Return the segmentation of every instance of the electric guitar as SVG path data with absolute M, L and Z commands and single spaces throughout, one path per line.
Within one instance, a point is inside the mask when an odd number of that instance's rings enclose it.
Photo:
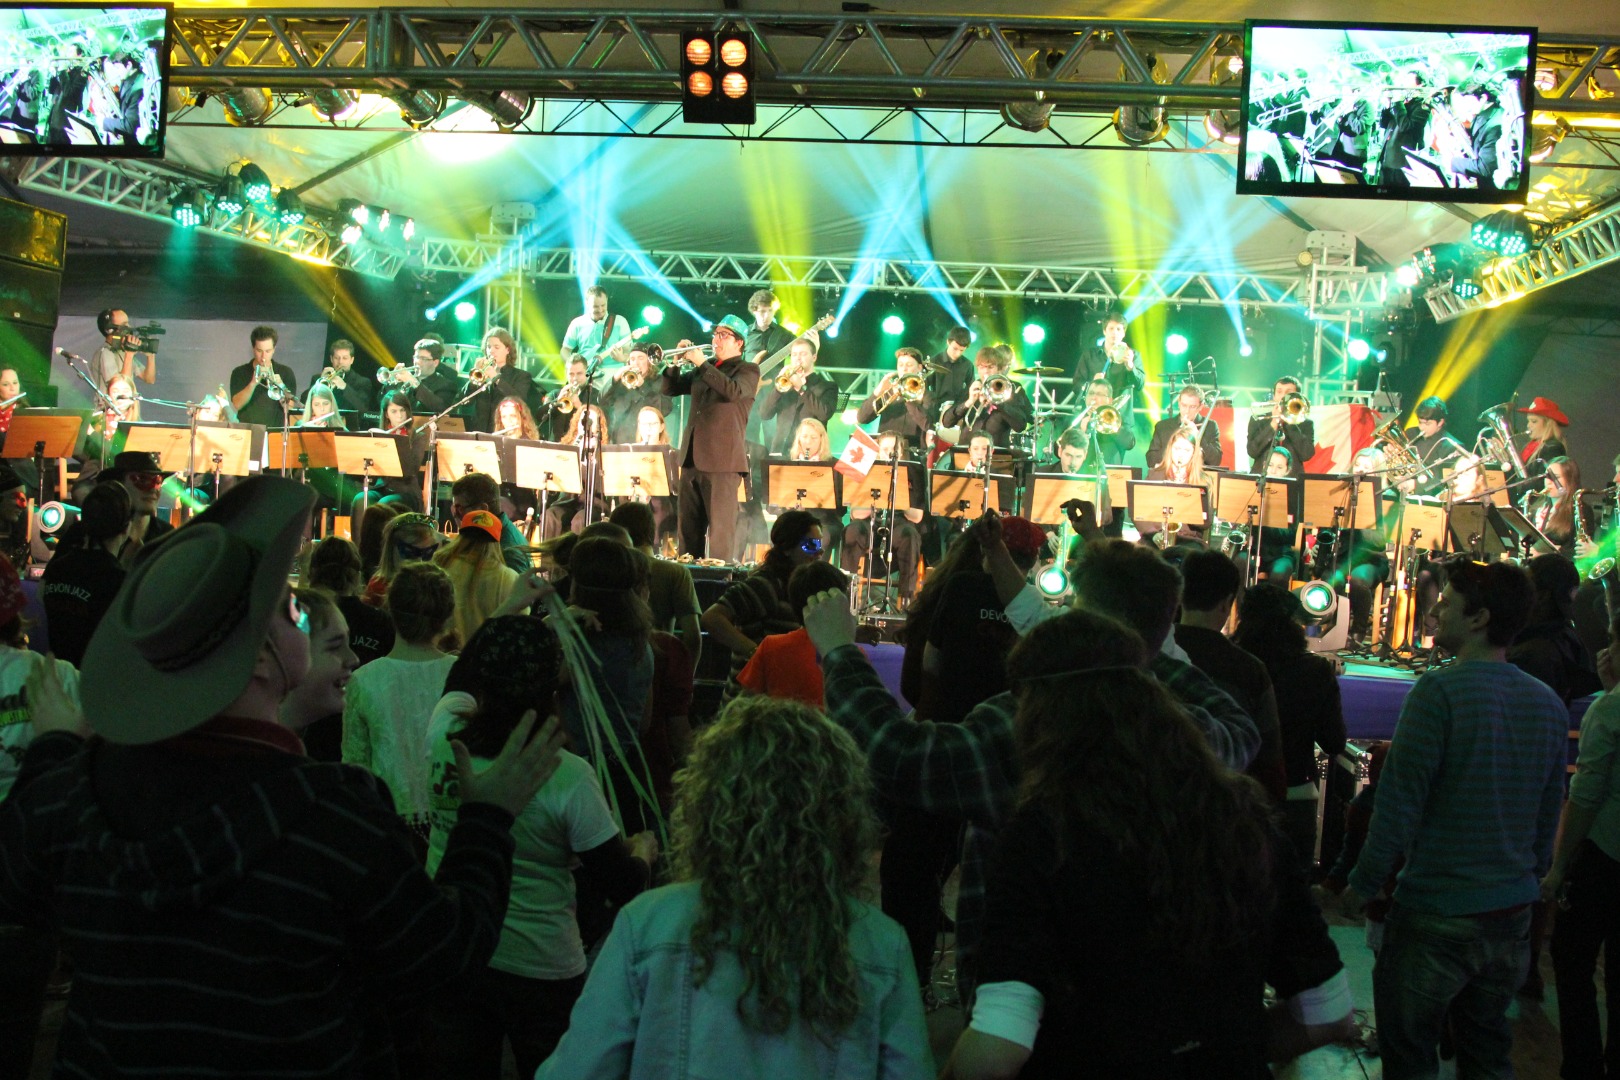
M 792 346 L 792 342 L 764 359 L 760 364 L 760 375 L 762 381 L 770 374 L 772 370 L 783 362 L 789 354 Z M 794 341 L 812 331 L 819 333 L 834 322 L 836 317 L 834 313 L 827 313 L 820 318 L 807 330 L 795 336 Z

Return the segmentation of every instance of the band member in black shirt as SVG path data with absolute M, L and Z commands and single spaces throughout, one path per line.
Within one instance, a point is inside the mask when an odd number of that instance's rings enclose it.
M 973 364 L 965 358 L 972 341 L 971 331 L 965 326 L 955 326 L 947 333 L 945 349 L 928 360 L 927 386 L 933 401 L 941 410 L 951 404 L 965 400 L 974 376 Z
M 1146 463 L 1149 469 L 1157 468 L 1162 460 L 1166 447 L 1180 428 L 1185 427 L 1195 431 L 1199 428 L 1202 418 L 1203 395 L 1196 386 L 1189 385 L 1183 387 L 1178 395 L 1178 415 L 1164 418 L 1155 425 L 1151 442 L 1146 454 Z M 1222 456 L 1218 426 L 1212 421 L 1204 425 L 1200 446 L 1205 467 L 1211 468 L 1220 466 Z
M 239 365 L 232 370 L 229 383 L 232 407 L 236 410 L 240 422 L 280 428 L 285 421 L 284 405 L 294 413 L 298 411 L 297 378 L 290 367 L 273 361 L 278 339 L 277 332 L 270 326 L 257 326 L 250 332 L 250 340 L 253 356 L 249 362 Z
M 998 446 L 1010 447 L 1012 434 L 1024 430 L 1033 418 L 1033 405 L 1022 387 L 1012 380 L 1009 371 L 1013 362 L 1013 355 L 1009 346 L 1000 343 L 980 348 L 975 358 L 976 381 L 970 385 L 968 399 L 947 409 L 942 414 L 942 421 L 948 428 L 964 422 L 970 428 L 986 431 Z
M 339 338 L 330 345 L 327 365 L 343 383 L 342 389 L 332 386 L 339 409 L 356 415 L 349 423 L 350 427 L 359 429 L 365 426 L 359 422 L 361 418 L 369 418 L 377 406 L 376 383 L 354 369 L 354 347 L 351 341 Z
M 650 357 L 644 345 L 638 343 L 630 346 L 625 367 L 615 375 L 601 393 L 601 403 L 608 417 L 611 443 L 635 443 L 640 410 L 645 407 L 657 408 L 661 416 L 669 416 L 673 400 L 662 392 L 659 374 L 652 370 Z
M 794 340 L 785 366 L 762 392 L 757 412 L 764 420 L 775 420 L 775 432 L 770 441 L 771 456 L 788 456 L 801 421 L 812 418 L 826 425 L 837 408 L 839 392 L 837 383 L 829 377 L 816 371 L 817 341 L 808 335 Z
M 1288 449 L 1290 456 L 1290 475 L 1298 479 L 1304 475 L 1304 464 L 1315 454 L 1314 425 L 1309 418 L 1297 423 L 1285 423 L 1282 403 L 1288 395 L 1300 393 L 1301 382 L 1293 376 L 1285 376 L 1275 382 L 1271 413 L 1261 411 L 1249 419 L 1246 446 L 1255 471 L 1263 471 L 1270 451 L 1276 445 Z
M 484 355 L 476 362 L 463 390 L 463 395 L 484 386 L 490 387 L 471 400 L 474 420 L 470 429 L 482 432 L 492 432 L 495 407 L 500 400 L 507 397 L 516 397 L 534 406 L 530 399 L 533 389 L 533 378 L 518 366 L 518 347 L 512 335 L 503 328 L 492 328 L 484 339 Z
M 911 445 L 920 445 L 924 435 L 931 427 L 931 408 L 922 374 L 922 354 L 915 348 L 903 347 L 895 351 L 896 371 L 883 378 L 873 392 L 857 409 L 857 423 L 866 424 L 877 418 L 880 432 L 896 432 Z M 922 394 L 907 397 L 907 385 L 922 385 Z

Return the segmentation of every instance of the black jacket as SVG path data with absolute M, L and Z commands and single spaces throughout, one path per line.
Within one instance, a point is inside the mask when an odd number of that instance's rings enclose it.
M 666 372 L 661 379 L 663 393 L 671 397 L 689 395 L 692 399 L 691 414 L 680 444 L 679 459 L 683 465 L 704 472 L 726 472 L 747 473 L 749 469 L 745 436 L 750 409 L 755 399 L 760 373 L 757 365 L 739 358 L 720 363 L 710 361 L 678 373 Z

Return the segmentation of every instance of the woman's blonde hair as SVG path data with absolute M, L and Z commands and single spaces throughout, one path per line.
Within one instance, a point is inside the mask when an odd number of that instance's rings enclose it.
M 744 697 L 731 702 L 697 740 L 687 765 L 676 778 L 679 792 L 673 818 L 672 859 L 675 879 L 700 882 L 701 908 L 692 932 L 699 986 L 714 972 L 718 951 L 730 950 L 746 976 L 737 1012 L 747 1027 L 769 1034 L 783 1033 L 798 1018 L 824 1039 L 846 1029 L 861 1009 L 860 977 L 848 940 L 858 912 L 851 900 L 861 887 L 876 839 L 867 762 L 852 738 L 818 711 L 798 703 L 766 697 Z
M 637 413 L 637 441 L 639 441 L 639 432 L 642 415 L 650 411 L 658 417 L 660 436 L 659 443 L 668 445 L 669 438 L 666 419 L 662 411 L 655 406 L 647 405 L 640 408 Z
M 799 427 L 795 432 L 793 442 L 789 449 L 789 455 L 796 458 L 798 454 L 799 433 L 807 426 L 812 428 L 819 440 L 819 451 L 814 457 L 806 460 L 824 460 L 831 457 L 830 446 L 830 437 L 823 423 L 815 418 L 806 418 L 800 422 Z
M 598 439 L 606 438 L 607 424 L 605 413 L 599 406 L 593 404 L 574 410 L 565 433 L 560 441 L 572 445 L 578 443 L 583 418 L 588 410 L 592 417 L 592 422 Z

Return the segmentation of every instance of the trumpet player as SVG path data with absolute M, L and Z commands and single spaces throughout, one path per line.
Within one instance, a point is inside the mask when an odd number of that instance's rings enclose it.
M 804 420 L 815 420 L 824 425 L 830 420 L 837 407 L 839 391 L 837 383 L 829 377 L 815 371 L 819 343 L 817 335 L 807 334 L 792 341 L 788 361 L 769 387 L 761 395 L 756 412 L 765 420 L 774 420 L 775 428 L 769 445 L 771 456 L 788 456 L 795 434 Z
M 1270 450 L 1279 446 L 1287 449 L 1291 457 L 1291 477 L 1303 478 L 1305 463 L 1315 454 L 1314 425 L 1310 419 L 1303 419 L 1294 413 L 1300 405 L 1305 405 L 1302 395 L 1290 401 L 1290 395 L 1301 395 L 1301 383 L 1297 377 L 1285 376 L 1276 381 L 1269 410 L 1262 407 L 1249 419 L 1246 444 L 1250 458 L 1257 470 L 1263 469 L 1270 457 Z
M 436 335 L 427 335 L 415 343 L 413 350 L 413 368 L 404 372 L 396 368 L 391 373 L 391 380 L 397 388 L 406 392 L 413 412 L 436 414 L 444 411 L 459 399 L 458 382 L 442 363 L 443 343 Z
M 487 333 L 483 342 L 484 355 L 476 362 L 461 393 L 466 394 L 481 389 L 485 390 L 472 400 L 473 431 L 492 432 L 496 405 L 503 397 L 517 397 L 528 402 L 533 392 L 533 377 L 518 367 L 518 349 L 516 341 L 506 329 L 495 327 Z
M 280 427 L 285 423 L 285 406 L 297 407 L 297 379 L 291 367 L 273 361 L 279 335 L 273 327 L 260 325 L 250 331 L 251 360 L 232 369 L 229 382 L 232 406 L 243 423 Z
M 895 351 L 896 370 L 882 379 L 869 397 L 857 409 L 857 423 L 864 424 L 877 420 L 879 433 L 896 433 L 912 445 L 920 445 L 924 433 L 929 429 L 931 408 L 923 377 L 923 358 L 919 349 L 903 347 Z
M 741 478 L 749 469 L 745 440 L 748 413 L 754 400 L 760 376 L 758 366 L 742 358 L 749 327 L 734 315 L 725 315 L 714 326 L 711 339 L 713 360 L 690 348 L 691 342 L 681 341 L 673 352 L 692 358 L 688 364 L 666 366 L 661 378 L 663 393 L 672 397 L 690 395 L 693 404 L 678 454 L 681 465 L 678 512 L 680 552 L 698 558 L 708 556 L 729 561 L 737 556 L 735 540 Z
M 545 437 L 553 441 L 561 441 L 573 422 L 575 414 L 585 406 L 600 406 L 600 393 L 590 379 L 587 363 L 582 357 L 577 356 L 566 363 L 564 384 L 547 401 L 548 418 L 544 426 Z
M 981 348 L 975 356 L 976 381 L 970 385 L 967 399 L 946 409 L 940 421 L 949 428 L 965 422 L 969 428 L 985 431 L 997 446 L 1010 446 L 1010 436 L 1028 426 L 1033 415 L 1033 406 L 1024 390 L 1008 375 L 1014 358 L 1009 346 L 998 343 Z
M 331 343 L 325 367 L 312 382 L 324 382 L 332 391 L 340 410 L 360 416 L 368 415 L 375 410 L 377 403 L 376 383 L 354 369 L 354 344 L 346 339 L 340 338 Z
M 663 416 L 668 416 L 673 400 L 663 393 L 657 373 L 652 370 L 652 360 L 646 345 L 638 342 L 629 347 L 625 366 L 601 392 L 601 403 L 608 417 L 610 440 L 615 443 L 636 443 L 638 416 L 643 408 L 655 408 Z
M 1081 351 L 1073 377 L 1073 385 L 1077 388 L 1086 386 L 1095 378 L 1105 378 L 1109 385 L 1111 397 L 1116 398 L 1129 393 L 1123 412 L 1126 428 L 1133 428 L 1135 397 L 1141 393 L 1145 380 L 1145 373 L 1142 362 L 1126 340 L 1128 324 L 1123 314 L 1114 311 L 1104 320 L 1101 346 L 1089 347 Z
M 1177 399 L 1177 414 L 1160 420 L 1154 427 L 1149 447 L 1146 453 L 1146 464 L 1150 470 L 1159 467 L 1171 439 L 1182 429 L 1195 433 L 1202 429 L 1198 442 L 1204 466 L 1208 468 L 1219 467 L 1222 455 L 1219 428 L 1213 421 L 1205 422 L 1202 391 L 1196 386 L 1188 384 L 1182 388 Z

